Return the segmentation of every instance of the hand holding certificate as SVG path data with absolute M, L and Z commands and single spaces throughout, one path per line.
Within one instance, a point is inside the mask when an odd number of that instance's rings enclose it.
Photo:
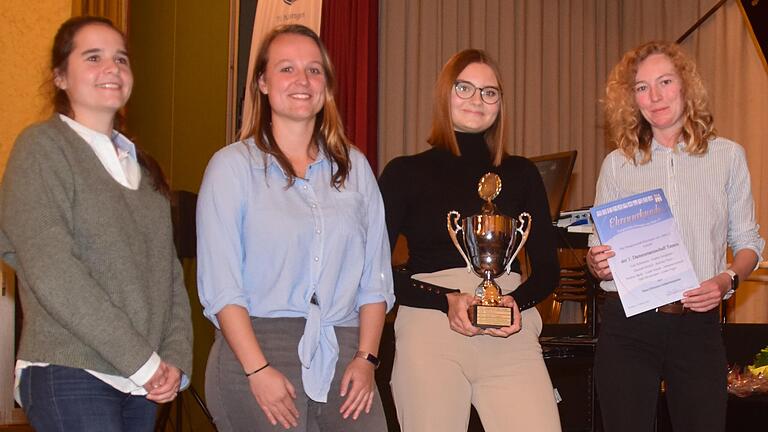
M 699 283 L 684 244 L 683 244 L 672 213 L 662 189 L 656 189 L 597 206 L 591 209 L 592 218 L 601 243 L 611 246 L 615 254 L 608 262 L 627 317 L 682 299 L 684 291 L 697 287 Z

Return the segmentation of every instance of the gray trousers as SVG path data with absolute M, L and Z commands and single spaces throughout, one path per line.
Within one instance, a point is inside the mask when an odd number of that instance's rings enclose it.
M 350 431 L 375 432 L 387 430 L 385 418 L 380 398 L 377 391 L 370 414 L 362 412 L 357 420 L 343 419 L 339 410 L 345 399 L 339 396 L 341 378 L 349 362 L 357 351 L 359 331 L 358 327 L 334 327 L 340 348 L 340 355 L 326 403 L 313 401 L 304 393 L 297 347 L 304 330 L 305 322 L 303 318 L 252 318 L 251 322 L 262 349 L 271 365 L 285 375 L 295 388 L 297 395 L 295 403 L 299 412 L 298 427 L 290 430 L 301 432 L 329 432 Z M 211 349 L 207 363 L 205 388 L 208 407 L 220 432 L 269 431 L 284 431 L 279 422 L 275 427 L 270 423 L 253 396 L 241 366 L 220 331 L 216 331 L 215 341 Z

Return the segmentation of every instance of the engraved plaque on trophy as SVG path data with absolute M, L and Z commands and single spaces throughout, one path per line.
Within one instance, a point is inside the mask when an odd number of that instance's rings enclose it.
M 462 218 L 458 211 L 450 211 L 447 215 L 447 226 L 449 234 L 455 246 L 467 264 L 467 270 L 473 272 L 482 279 L 474 293 L 480 302 L 470 308 L 469 313 L 473 325 L 482 328 L 498 328 L 511 325 L 513 320 L 512 309 L 501 305 L 501 291 L 494 279 L 504 273 L 510 274 L 510 266 L 527 240 L 531 228 L 532 218 L 528 213 L 521 213 L 517 219 L 498 213 L 492 201 L 497 197 L 501 190 L 501 179 L 495 173 L 487 173 L 481 179 L 478 185 L 478 193 L 484 201 L 480 214 Z

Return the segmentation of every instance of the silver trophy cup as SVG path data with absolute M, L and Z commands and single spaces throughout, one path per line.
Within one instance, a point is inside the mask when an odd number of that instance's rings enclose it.
M 497 214 L 491 200 L 497 196 L 500 190 L 500 181 L 497 177 L 491 180 L 496 181 L 493 192 L 483 192 L 484 182 L 489 173 L 480 182 L 478 189 L 482 198 L 486 200 L 483 213 L 463 218 L 458 211 L 450 211 L 447 215 L 447 228 L 451 239 L 466 263 L 468 271 L 472 271 L 483 280 L 474 291 L 480 302 L 469 310 L 473 325 L 483 328 L 497 328 L 512 325 L 512 308 L 500 306 L 501 291 L 494 279 L 504 273 L 509 274 L 511 264 L 526 242 L 531 229 L 532 219 L 529 213 L 521 213 L 517 219 L 505 215 Z

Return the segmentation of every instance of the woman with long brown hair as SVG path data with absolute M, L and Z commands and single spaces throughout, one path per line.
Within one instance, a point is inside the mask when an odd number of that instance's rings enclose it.
M 385 204 L 390 242 L 393 246 L 399 234 L 407 238 L 409 257 L 406 269 L 397 273 L 395 288 L 399 308 L 395 324 L 396 350 L 392 381 L 392 389 L 401 428 L 405 431 L 467 431 L 471 404 L 477 409 L 486 431 L 560 431 L 560 426 L 553 389 L 542 357 L 538 337 L 543 323 L 534 305 L 547 297 L 556 285 L 560 273 L 544 184 L 536 168 L 528 159 L 505 153 L 505 113 L 503 88 L 497 65 L 483 50 L 467 49 L 452 56 L 442 69 L 436 84 L 431 134 L 428 140 L 433 148 L 425 152 L 392 160 L 381 175 L 380 185 Z M 473 294 L 481 279 L 469 272 L 446 232 L 446 214 L 454 209 L 466 216 L 480 213 L 484 201 L 477 194 L 478 181 L 489 171 L 501 177 L 502 187 L 494 202 L 500 213 L 513 217 L 528 211 L 534 222 L 525 247 L 531 264 L 529 277 L 521 283 L 519 262 L 513 263 L 513 273 L 496 279 L 502 290 L 501 305 L 513 308 L 514 322 L 507 327 L 483 329 L 472 326 L 467 309 L 478 301 Z
M 15 266 L 20 283 L 20 296 L 24 315 L 17 364 L 18 397 L 32 426 L 38 431 L 153 431 L 157 403 L 170 402 L 189 381 L 192 363 L 192 331 L 187 293 L 173 243 L 168 188 L 156 163 L 139 151 L 130 140 L 117 131 L 119 111 L 129 99 L 134 82 L 124 36 L 108 19 L 76 16 L 60 26 L 53 43 L 51 67 L 54 114 L 48 120 L 25 129 L 15 143 L 3 181 L 0 220 L 3 259 Z
M 377 396 L 374 374 L 385 313 L 394 301 L 389 253 L 381 197 L 372 172 L 363 155 L 346 139 L 334 99 L 335 78 L 329 57 L 317 34 L 302 25 L 287 25 L 272 30 L 262 42 L 256 59 L 253 92 L 255 103 L 254 118 L 245 123 L 245 139 L 217 151 L 207 167 L 198 202 L 198 287 L 205 314 L 217 327 L 216 340 L 210 352 L 206 375 L 206 395 L 217 426 L 221 431 L 266 430 L 287 429 L 333 431 L 378 431 L 386 428 L 381 401 Z

